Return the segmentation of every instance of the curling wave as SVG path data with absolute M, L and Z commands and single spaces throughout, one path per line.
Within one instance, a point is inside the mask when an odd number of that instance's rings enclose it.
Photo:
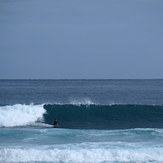
M 27 105 L 18 104 L 14 105 L 0 106 L 0 127 L 28 126 L 29 125 L 41 125 L 44 127 L 52 127 L 52 121 L 57 118 L 60 128 L 81 129 L 119 129 L 142 128 L 163 128 L 163 106 L 145 105 L 107 105 L 85 104 L 80 104 L 51 104 L 33 105 L 35 104 Z

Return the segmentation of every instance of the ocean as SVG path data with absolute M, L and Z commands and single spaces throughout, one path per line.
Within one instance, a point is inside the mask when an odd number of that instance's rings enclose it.
M 0 80 L 0 163 L 152 163 L 163 163 L 163 80 Z M 58 128 L 53 128 L 52 123 L 56 118 L 58 122 Z

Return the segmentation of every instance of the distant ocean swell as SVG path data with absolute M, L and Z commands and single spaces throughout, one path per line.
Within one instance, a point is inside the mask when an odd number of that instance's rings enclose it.
M 34 104 L 29 105 L 15 104 L 17 105 L 0 106 L 0 127 L 8 127 L 21 126 L 41 124 L 46 126 L 47 125 L 51 125 L 53 120 L 57 118 L 60 128 L 81 129 L 118 129 L 141 128 L 163 128 L 163 106 L 145 105 L 100 105 L 92 104 L 88 105 L 84 104 L 85 105 L 65 104 L 55 104 L 33 105 Z

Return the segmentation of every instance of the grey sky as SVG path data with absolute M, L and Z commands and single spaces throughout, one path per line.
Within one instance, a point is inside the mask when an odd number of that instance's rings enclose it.
M 87 79 L 124 79 L 163 78 L 163 0 L 0 0 L 0 79 Z

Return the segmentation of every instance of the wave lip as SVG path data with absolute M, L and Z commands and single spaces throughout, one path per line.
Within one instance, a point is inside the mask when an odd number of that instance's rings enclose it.
M 34 123 L 38 121 L 43 121 L 43 115 L 46 111 L 43 107 L 43 105 L 37 105 L 29 104 L 31 105 L 14 104 L 16 105 L 12 105 L 2 106 L 0 108 L 0 127 L 8 127 L 21 126 L 28 125 L 32 123 Z

